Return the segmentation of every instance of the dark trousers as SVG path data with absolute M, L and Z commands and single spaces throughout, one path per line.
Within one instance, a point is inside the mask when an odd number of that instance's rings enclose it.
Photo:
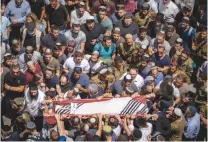
M 38 116 L 34 117 L 31 117 L 31 121 L 33 121 L 36 125 L 36 129 L 39 133 L 42 129 L 43 127 L 43 116 Z
M 21 30 L 22 25 L 17 25 L 13 26 L 12 24 L 11 28 L 10 37 L 10 42 L 11 44 L 11 40 L 15 38 L 20 39 L 21 35 L 20 28 Z

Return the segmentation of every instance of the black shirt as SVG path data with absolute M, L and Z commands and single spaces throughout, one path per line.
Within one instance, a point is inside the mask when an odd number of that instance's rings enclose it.
M 36 35 L 32 35 L 32 36 L 26 33 L 26 35 L 23 45 L 23 47 L 32 46 L 34 49 L 35 51 L 37 49 L 36 42 Z M 41 35 L 42 38 L 43 34 L 43 32 Z
M 4 79 L 4 83 L 8 84 L 10 86 L 17 87 L 21 86 L 25 86 L 26 79 L 24 74 L 20 72 L 19 74 L 20 75 L 16 77 L 12 77 L 10 72 L 9 72 L 5 75 Z M 24 95 L 24 91 L 22 92 L 7 91 L 6 96 L 10 97 L 8 98 L 12 100 L 18 97 L 22 97 Z
M 63 26 L 65 23 L 67 19 L 68 14 L 69 15 L 67 10 L 66 7 L 60 4 L 60 6 L 56 9 L 54 9 L 50 6 L 52 5 L 48 5 L 46 8 L 46 12 L 49 16 L 49 21 L 51 25 L 57 25 L 59 27 Z
M 39 20 L 41 16 L 41 10 L 43 6 L 44 8 L 44 1 L 42 0 L 27 0 L 30 5 L 31 9 L 31 13 L 32 11 L 38 18 Z
M 197 26 L 197 21 L 195 17 L 196 16 L 191 15 L 189 18 L 190 22 L 189 21 L 190 26 L 192 26 L 195 30 Z M 183 17 L 183 13 L 181 12 L 179 12 L 176 16 L 175 18 L 176 24 L 177 25 L 182 22 Z
M 66 37 L 64 35 L 60 34 L 59 34 L 57 39 L 53 39 L 51 35 L 49 34 L 46 35 L 41 38 L 41 47 L 44 47 L 48 48 L 53 49 L 53 47 L 55 44 L 55 43 L 59 42 L 64 46 L 66 46 L 67 42 Z
M 104 27 L 97 23 L 96 22 L 92 30 L 90 31 L 87 26 L 86 24 L 85 24 L 81 26 L 81 30 L 85 33 L 86 37 L 85 49 L 86 53 L 90 54 L 91 53 L 93 52 L 94 44 L 93 46 L 90 42 L 94 39 L 98 39 L 100 35 L 105 33 L 106 29 Z

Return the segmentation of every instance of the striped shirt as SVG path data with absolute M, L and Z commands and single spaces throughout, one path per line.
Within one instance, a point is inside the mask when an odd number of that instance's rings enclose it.
M 26 15 L 31 12 L 31 8 L 29 4 L 26 0 L 23 0 L 22 4 L 19 6 L 16 5 L 15 0 L 11 0 L 6 7 L 6 9 L 4 15 L 5 16 L 11 21 L 12 19 L 17 18 L 19 24 L 20 23 L 24 23 L 26 20 Z

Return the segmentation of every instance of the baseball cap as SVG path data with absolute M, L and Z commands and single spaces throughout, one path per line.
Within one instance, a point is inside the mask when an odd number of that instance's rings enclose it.
M 32 130 L 36 128 L 36 126 L 34 122 L 28 122 L 26 126 L 28 128 L 26 129 Z
M 103 132 L 106 134 L 111 135 L 113 131 L 112 130 L 111 126 L 107 125 L 104 125 L 103 128 Z
M 153 66 L 149 69 L 151 70 L 158 69 L 158 67 L 157 66 Z

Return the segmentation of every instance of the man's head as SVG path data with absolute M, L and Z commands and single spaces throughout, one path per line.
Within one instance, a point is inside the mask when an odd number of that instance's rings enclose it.
M 10 53 L 6 53 L 4 56 L 4 60 L 3 64 L 8 67 L 10 67 L 12 63 L 12 57 Z
M 163 0 L 163 4 L 165 5 L 169 3 L 171 0 Z
M 175 78 L 175 83 L 178 88 L 180 88 L 183 84 L 183 83 L 185 80 L 185 75 L 181 74 L 178 74 Z
M 76 44 L 74 40 L 69 40 L 66 47 L 66 50 L 71 53 L 74 51 Z
M 176 50 L 180 50 L 183 46 L 183 40 L 180 38 L 178 38 L 175 43 L 175 48 Z
M 78 11 L 81 16 L 83 16 L 85 11 L 85 3 L 84 2 L 80 2 L 78 5 L 79 9 L 78 7 L 79 10 Z
M 165 54 L 165 49 L 164 45 L 160 44 L 158 46 L 158 55 L 160 58 L 164 56 L 166 53 Z
M 36 131 L 36 127 L 35 123 L 31 121 L 32 122 L 28 122 L 26 126 L 28 131 L 31 133 L 35 131 Z
M 123 60 L 121 56 L 116 56 L 114 60 L 115 64 L 116 69 L 117 68 L 120 68 L 122 66 L 123 62 Z
M 163 13 L 157 13 L 155 19 L 156 25 L 158 26 L 164 23 L 165 17 Z
M 186 110 L 185 115 L 187 119 L 194 117 L 194 116 L 197 112 L 197 109 L 193 106 L 189 106 Z
M 130 87 L 132 83 L 132 79 L 133 80 L 130 74 L 127 74 L 124 78 L 125 85 L 126 87 Z
M 171 63 L 170 66 L 170 70 L 173 74 L 177 69 L 177 62 L 175 61 Z
M 65 85 L 69 82 L 69 78 L 67 74 L 62 74 L 60 77 L 60 85 Z
M 192 13 L 192 11 L 191 13 L 192 9 L 191 5 L 187 4 L 183 7 L 182 11 L 183 13 L 184 18 L 185 17 L 190 17 Z
M 55 69 L 48 66 L 47 67 L 45 73 L 46 79 L 50 79 L 54 76 L 55 70 Z
M 182 27 L 184 28 L 188 28 L 189 27 L 189 23 L 190 19 L 187 17 L 183 17 L 182 22 Z
M 32 73 L 35 73 L 36 67 L 35 68 L 35 63 L 32 61 L 28 61 L 27 63 L 28 71 Z
M 36 84 L 32 82 L 32 83 L 29 84 L 29 92 L 31 99 L 37 99 L 38 97 L 38 88 L 37 84 Z
M 81 63 L 81 62 L 84 58 L 84 53 L 82 52 L 76 51 L 74 55 L 74 62 L 78 64 Z
M 52 33 L 51 34 L 54 39 L 57 39 L 59 34 L 59 30 L 58 26 L 54 25 L 51 26 L 51 31 Z
M 33 52 L 33 47 L 31 46 L 27 46 L 25 50 L 25 53 L 28 58 L 31 59 L 33 55 L 34 51 Z
M 133 36 L 131 34 L 127 34 L 125 37 L 127 45 L 131 46 L 133 43 Z
M 20 67 L 18 63 L 14 63 L 16 64 L 11 64 L 10 69 L 11 75 L 14 77 L 18 77 L 20 73 Z
M 78 34 L 80 30 L 80 23 L 77 21 L 76 21 L 72 23 L 72 32 L 76 34 Z
M 52 53 L 51 49 L 46 49 L 44 58 L 46 63 L 49 63 L 51 61 L 52 57 Z
M 148 13 L 148 9 L 149 11 L 150 5 L 148 3 L 144 3 L 141 8 L 142 15 L 146 16 Z
M 99 52 L 98 51 L 94 51 L 91 56 L 90 60 L 91 62 L 96 63 L 99 59 Z
M 27 34 L 30 36 L 33 36 L 35 33 L 35 27 L 36 27 L 34 22 L 29 22 L 31 23 L 27 23 L 26 26 L 27 30 Z
M 129 26 L 132 22 L 133 15 L 130 13 L 126 13 L 124 17 L 124 24 L 125 26 Z
M 92 98 L 92 96 L 96 96 L 96 95 L 98 92 L 98 86 L 95 84 L 90 84 L 88 87 L 89 94 Z
M 105 17 L 107 13 L 107 8 L 105 6 L 101 6 L 100 5 L 98 14 L 101 20 L 103 20 Z
M 130 75 L 133 81 L 135 79 L 138 73 L 137 74 L 137 69 L 135 68 L 131 68 L 129 72 Z
M 104 36 L 103 41 L 105 47 L 110 47 L 112 44 L 112 40 L 110 36 Z
M 184 49 L 181 54 L 181 60 L 183 63 L 189 58 L 190 52 L 189 51 Z
M 1 133 L 3 138 L 7 138 L 8 137 L 12 134 L 12 130 L 10 126 L 8 125 L 3 125 L 1 129 Z
M 119 3 L 116 7 L 116 13 L 117 13 L 119 17 L 123 17 L 125 14 L 126 13 L 124 9 L 124 5 L 120 4 Z
M 174 28 L 174 26 L 172 25 L 168 25 L 166 31 L 166 37 L 169 38 L 173 36 Z
M 200 35 L 202 39 L 208 38 L 207 37 L 207 27 L 203 26 L 205 27 L 202 27 Z
M 158 44 L 163 44 L 165 39 L 165 32 L 164 31 L 160 31 L 159 33 L 158 31 L 157 38 Z
M 151 74 L 155 79 L 157 77 L 158 73 L 158 68 L 159 67 L 155 66 L 151 68 Z
M 23 0 L 15 0 L 16 5 L 19 7 L 23 2 Z
M 74 70 L 74 77 L 75 79 L 79 79 L 82 73 L 82 68 L 80 67 L 75 67 Z
M 54 44 L 56 45 L 54 46 L 53 47 L 53 56 L 57 58 L 58 57 L 62 54 L 61 53 L 62 47 L 61 49 L 62 44 L 59 42 L 58 42 Z
M 88 18 L 87 16 L 86 22 L 87 26 L 90 31 L 94 28 L 95 22 L 95 20 L 93 16 L 89 16 Z
M 139 38 L 140 40 L 144 40 L 147 34 L 147 31 L 145 27 L 143 26 L 141 26 L 139 30 Z
M 119 40 L 120 36 L 120 31 L 121 33 L 120 28 L 116 27 L 115 29 L 114 27 L 113 33 L 113 37 L 112 35 L 114 42 L 115 40 L 115 42 Z
M 77 96 L 79 92 L 80 91 L 76 88 L 72 89 L 74 90 L 69 90 L 67 94 L 67 98 L 70 99 L 75 99 Z
M 20 43 L 19 39 L 13 39 L 12 42 L 12 46 L 11 44 L 12 51 L 16 52 L 17 54 L 19 52 L 21 47 L 20 48 Z
M 58 1 L 56 0 L 50 0 L 50 4 L 53 9 L 55 9 L 58 4 Z

